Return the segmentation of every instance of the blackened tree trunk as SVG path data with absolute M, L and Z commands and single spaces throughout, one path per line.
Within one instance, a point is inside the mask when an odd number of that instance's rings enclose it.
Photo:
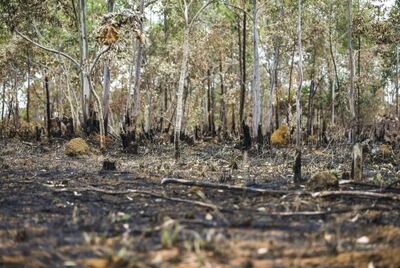
M 15 98 L 15 103 L 14 120 L 14 124 L 17 130 L 20 126 L 19 115 L 19 105 L 18 88 L 18 76 L 16 71 L 15 74 L 14 86 Z
M 50 139 L 51 135 L 51 116 L 50 103 L 51 105 L 50 99 L 49 82 L 48 77 L 49 76 L 45 75 L 45 79 L 44 84 L 45 84 L 46 102 L 46 110 L 47 128 L 47 135 Z

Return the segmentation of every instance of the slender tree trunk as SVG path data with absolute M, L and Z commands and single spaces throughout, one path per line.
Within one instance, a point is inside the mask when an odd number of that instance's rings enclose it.
M 232 123 L 231 128 L 232 133 L 235 134 L 236 132 L 236 126 L 235 119 L 236 121 L 235 114 L 235 106 L 233 102 L 231 105 L 231 119 Z
M 313 125 L 314 115 L 313 117 L 314 110 L 314 106 L 313 102 L 316 88 L 315 79 L 315 74 L 316 70 L 315 66 L 316 60 L 316 48 L 314 43 L 313 51 L 312 62 L 312 66 L 311 81 L 308 99 L 307 119 L 307 135 L 308 137 L 312 135 L 313 135 Z
M 240 20 L 240 16 L 238 14 L 237 23 L 238 43 L 238 50 L 239 74 L 240 94 L 239 113 L 239 118 L 240 122 L 242 119 L 241 117 L 243 116 L 242 111 L 243 113 L 242 109 L 244 108 L 244 94 L 242 95 L 243 70 L 242 51 L 242 36 Z
M 130 116 L 132 109 L 132 105 L 131 103 L 133 98 L 132 85 L 133 78 L 134 74 L 133 75 L 134 68 L 135 54 L 132 58 L 132 63 L 129 67 L 128 87 L 128 91 L 125 109 L 124 116 L 124 120 L 123 127 L 124 131 L 127 131 L 127 126 L 130 125 Z
M 51 136 L 51 120 L 50 101 L 50 97 L 49 82 L 47 74 L 45 76 L 45 82 L 44 80 L 45 85 L 46 101 L 46 110 L 47 128 L 47 135 L 49 139 Z
M 348 34 L 348 43 L 349 57 L 350 79 L 349 103 L 351 119 L 351 141 L 353 145 L 356 141 L 356 118 L 354 102 L 354 91 L 355 87 L 354 78 L 354 60 L 353 56 L 352 35 L 352 0 L 348 0 Z
M 315 81 L 313 80 L 311 80 L 309 93 L 307 115 L 308 113 L 307 122 L 307 135 L 308 137 L 312 135 L 313 135 L 313 111 L 314 107 L 313 100 L 315 88 Z
M 291 63 L 289 75 L 289 79 L 288 98 L 288 102 L 287 119 L 287 123 L 289 130 L 291 127 L 291 118 L 292 114 L 291 97 L 292 79 L 294 63 L 294 59 L 296 48 L 296 40 L 294 40 L 293 50 L 291 59 Z
M 99 135 L 100 143 L 100 148 L 101 150 L 105 150 L 106 148 L 105 137 L 104 124 L 101 123 L 104 122 L 103 114 L 102 103 L 100 98 L 93 87 L 90 84 L 91 95 L 92 93 L 94 97 L 96 102 L 99 114 L 99 122 L 100 137 Z
M 29 124 L 30 120 L 30 60 L 29 53 L 27 53 L 27 90 L 26 94 L 27 98 L 26 109 L 26 119 Z
M 332 95 L 331 100 L 332 98 L 331 105 L 331 124 L 334 125 L 335 125 L 335 83 L 333 78 L 331 85 L 332 90 L 331 95 Z
M 103 121 L 104 127 L 104 133 L 106 137 L 108 134 L 108 125 L 109 109 L 109 105 L 110 85 L 110 59 L 107 59 L 104 66 L 103 77 L 103 104 L 102 102 L 103 107 L 103 111 L 104 123 Z M 114 0 L 108 0 L 107 5 L 108 3 L 108 7 L 107 11 L 109 12 L 113 12 L 114 4 Z
M 268 100 L 267 111 L 267 120 L 266 125 L 267 129 L 266 130 L 268 138 L 271 134 L 273 129 L 273 122 L 272 118 L 273 112 L 273 104 L 272 104 L 275 91 L 276 80 L 277 76 L 277 70 L 279 58 L 280 48 L 279 50 L 279 45 L 277 39 L 279 37 L 275 37 L 274 52 L 274 62 L 273 67 L 271 72 L 270 87 L 270 95 Z
M 221 99 L 220 116 L 222 124 L 222 134 L 225 135 L 227 130 L 227 119 L 226 114 L 225 91 L 224 78 L 222 61 L 222 57 L 221 55 L 220 62 L 220 79 L 221 95 Z
M 75 134 L 77 132 L 79 133 L 81 129 L 81 123 L 77 109 L 79 109 L 79 101 L 74 90 L 72 90 L 70 86 L 69 71 L 62 62 L 61 66 L 63 73 L 65 77 L 66 92 L 64 92 L 69 102 L 71 112 L 71 116 L 73 120 L 72 124 L 73 122 L 72 130 Z M 57 57 L 60 62 L 60 59 L 59 54 Z
M 209 68 L 208 67 L 207 74 L 207 107 L 208 125 L 208 132 L 210 135 L 214 135 L 214 131 L 213 112 L 213 106 L 212 97 L 213 91 L 211 83 L 211 72 Z
M 175 157 L 177 160 L 180 156 L 180 151 L 179 144 L 183 113 L 183 94 L 186 74 L 188 61 L 189 57 L 189 34 L 190 30 L 188 25 L 186 25 L 184 31 L 183 39 L 182 54 L 182 60 L 181 64 L 179 81 L 177 93 L 176 119 L 175 120 L 174 140 L 175 152 Z
M 18 81 L 17 72 L 15 72 L 14 88 L 15 92 L 15 107 L 14 120 L 14 124 L 17 130 L 20 126 L 19 115 L 19 105 L 18 88 Z
M 2 108 L 1 117 L 2 127 L 4 127 L 4 123 L 5 101 L 6 97 L 5 93 L 6 89 L 6 82 L 3 82 L 2 93 Z
M 340 84 L 337 67 L 335 56 L 334 46 L 332 40 L 332 28 L 330 25 L 329 30 L 329 48 L 330 54 L 332 61 L 332 62 L 334 69 L 335 78 L 336 86 L 336 90 L 339 90 L 340 86 Z
M 108 124 L 109 108 L 109 104 L 110 84 L 110 75 L 109 60 L 107 60 L 107 62 L 104 67 L 103 76 L 103 97 L 102 101 L 103 111 L 104 122 L 101 122 L 104 124 L 104 128 L 105 136 L 109 135 L 108 134 Z
M 145 117 L 144 115 L 145 125 L 144 130 L 145 134 L 150 134 L 151 126 L 152 107 L 152 104 L 150 90 L 150 86 L 148 85 L 145 92 L 146 102 Z
M 301 8 L 302 10 L 301 0 L 298 0 L 298 15 L 297 26 L 298 48 L 299 59 L 298 66 L 298 74 L 299 78 L 298 81 L 298 85 L 296 99 L 296 157 L 294 165 L 294 181 L 297 182 L 301 181 L 302 177 L 301 176 L 301 153 L 302 155 L 301 136 L 301 92 L 303 80 L 303 69 L 302 65 L 303 63 L 302 44 L 302 40 L 301 19 L 302 13 Z
M 253 66 L 253 71 L 252 92 L 253 106 L 252 135 L 254 138 L 258 136 L 258 129 L 260 124 L 261 112 L 261 85 L 259 67 L 259 59 L 258 42 L 257 19 L 257 12 L 258 14 L 257 5 L 257 0 L 253 0 L 253 55 L 254 59 Z
M 276 101 L 275 110 L 275 123 L 276 129 L 278 129 L 280 125 L 279 110 L 280 107 L 279 106 L 280 101 L 279 94 L 279 82 L 278 78 L 279 62 L 279 58 L 278 56 L 278 61 L 275 73 L 275 103 Z
M 85 0 L 79 0 L 80 24 L 81 54 L 81 67 L 82 69 L 80 74 L 82 86 L 82 91 L 81 95 L 83 118 L 85 128 L 88 128 L 87 124 L 92 113 L 91 108 L 90 99 L 91 101 L 90 81 L 89 76 L 90 68 L 89 63 L 88 44 L 88 40 L 86 26 L 86 6 Z
M 138 40 L 137 45 L 136 59 L 135 68 L 135 72 L 134 93 L 134 104 L 132 114 L 133 124 L 136 124 L 136 122 L 140 109 L 140 94 L 141 76 L 141 72 L 142 60 L 144 45 L 140 40 Z M 144 0 L 140 0 L 140 14 L 144 15 Z M 143 21 L 141 21 L 139 28 L 140 32 L 144 31 L 143 30 Z
M 242 124 L 245 119 L 244 118 L 244 112 L 246 96 L 246 46 L 247 40 L 246 42 L 247 36 L 247 25 L 246 27 L 247 21 L 247 14 L 245 11 L 243 15 L 242 32 L 243 37 L 242 40 L 241 58 L 242 56 L 241 63 L 242 63 L 241 68 L 242 72 L 240 73 L 242 74 L 241 79 L 240 103 L 240 107 L 239 116 L 240 124 Z
M 399 50 L 399 46 L 396 46 L 396 114 L 398 118 L 400 118 L 400 114 L 399 99 L 399 57 L 400 59 L 399 55 L 400 51 Z
M 166 85 L 164 88 L 164 114 L 165 118 L 167 116 L 168 106 L 168 91 Z M 165 130 L 163 129 L 162 129 L 163 131 Z

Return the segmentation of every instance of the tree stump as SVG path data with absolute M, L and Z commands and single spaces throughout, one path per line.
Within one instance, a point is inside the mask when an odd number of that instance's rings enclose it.
M 243 131 L 243 139 L 242 137 L 243 145 L 243 149 L 245 150 L 249 150 L 251 147 L 251 140 L 250 129 L 243 121 L 242 125 Z
M 353 145 L 352 156 L 352 162 L 351 177 L 353 180 L 360 181 L 362 178 L 362 161 L 363 163 L 362 154 L 362 148 L 360 144 L 358 143 L 357 143 Z
M 104 160 L 103 163 L 102 171 L 115 171 L 116 169 L 116 162 L 111 160 Z

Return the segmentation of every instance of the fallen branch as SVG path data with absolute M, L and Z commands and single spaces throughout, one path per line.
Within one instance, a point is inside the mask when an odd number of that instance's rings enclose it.
M 355 197 L 363 198 L 384 199 L 389 199 L 395 201 L 400 201 L 400 195 L 371 192 L 363 191 L 323 191 L 321 192 L 316 192 L 311 194 L 312 197 L 323 197 L 321 198 L 336 196 L 344 196 Z
M 213 204 L 197 201 L 185 199 L 170 197 L 165 196 L 161 194 L 148 191 L 130 189 L 123 191 L 117 191 L 98 188 L 97 187 L 87 186 L 89 187 L 77 188 L 63 188 L 53 190 L 56 192 L 82 192 L 89 191 L 107 194 L 112 195 L 138 194 L 140 194 L 162 199 L 175 202 L 187 203 L 193 205 L 209 208 L 214 210 L 229 211 L 231 210 L 226 209 Z
M 391 189 L 397 189 L 392 187 L 398 184 L 400 184 L 400 180 L 396 180 L 394 181 L 388 185 L 383 188 L 382 191 L 387 191 Z
M 305 194 L 305 192 L 294 192 L 286 190 L 278 190 L 264 189 L 251 187 L 231 185 L 225 184 L 215 183 L 196 181 L 187 180 L 183 179 L 171 178 L 165 178 L 161 180 L 161 185 L 171 184 L 171 183 L 187 185 L 188 186 L 193 186 L 204 187 L 208 188 L 221 189 L 237 191 L 252 192 L 261 194 L 284 195 L 292 193 L 299 194 Z

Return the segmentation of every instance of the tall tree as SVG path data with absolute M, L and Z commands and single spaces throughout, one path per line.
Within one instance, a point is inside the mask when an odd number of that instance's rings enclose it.
M 244 108 L 245 110 L 246 92 L 247 73 L 246 70 L 246 55 L 247 33 L 247 19 L 246 4 L 246 0 L 244 0 L 243 2 L 242 0 L 243 6 L 242 32 L 241 30 L 240 32 L 240 23 L 238 23 L 239 43 L 239 61 L 241 78 L 240 81 L 240 99 L 239 116 L 240 124 L 241 126 L 244 121 L 244 117 L 245 115 Z M 242 39 L 241 36 L 241 32 L 242 34 Z
M 259 67 L 260 63 L 259 57 L 258 42 L 259 36 L 258 38 L 257 21 L 258 12 L 257 5 L 257 0 L 253 0 L 253 59 L 253 72 L 252 89 L 253 111 L 252 109 L 253 114 L 252 119 L 252 136 L 257 137 L 259 131 L 258 130 L 260 126 L 261 110 L 261 89 L 260 72 Z
M 102 122 L 104 125 L 104 133 L 107 137 L 108 131 L 108 126 L 109 108 L 110 88 L 110 81 L 111 77 L 110 70 L 110 59 L 106 59 L 104 66 L 103 75 L 103 99 L 102 97 L 103 112 L 104 122 Z M 108 13 L 113 12 L 114 6 L 114 0 L 108 0 L 107 5 L 107 9 Z
M 352 37 L 353 22 L 352 21 L 352 0 L 348 0 L 348 42 L 349 60 L 350 78 L 349 76 L 350 82 L 349 99 L 349 103 L 351 119 L 350 123 L 351 131 L 351 142 L 354 144 L 356 141 L 356 117 L 354 99 L 355 88 L 354 75 L 354 58 L 353 54 Z
M 297 182 L 301 181 L 302 177 L 301 176 L 301 156 L 302 152 L 301 137 L 301 92 L 303 80 L 303 64 L 302 41 L 302 29 L 301 25 L 302 17 L 302 5 L 301 0 L 298 0 L 297 36 L 298 48 L 298 84 L 296 96 L 296 156 L 294 166 L 294 181 Z
M 183 12 L 184 25 L 183 34 L 182 55 L 182 59 L 181 63 L 178 87 L 176 95 L 177 99 L 176 111 L 174 136 L 175 156 L 177 160 L 180 156 L 180 149 L 179 144 L 182 124 L 183 112 L 183 96 L 186 76 L 187 74 L 187 66 L 189 58 L 190 48 L 189 46 L 190 30 L 197 18 L 204 9 L 214 1 L 210 0 L 203 4 L 203 6 L 197 11 L 193 17 L 190 17 L 190 8 L 193 3 L 193 0 L 189 2 L 183 0 L 182 6 Z

